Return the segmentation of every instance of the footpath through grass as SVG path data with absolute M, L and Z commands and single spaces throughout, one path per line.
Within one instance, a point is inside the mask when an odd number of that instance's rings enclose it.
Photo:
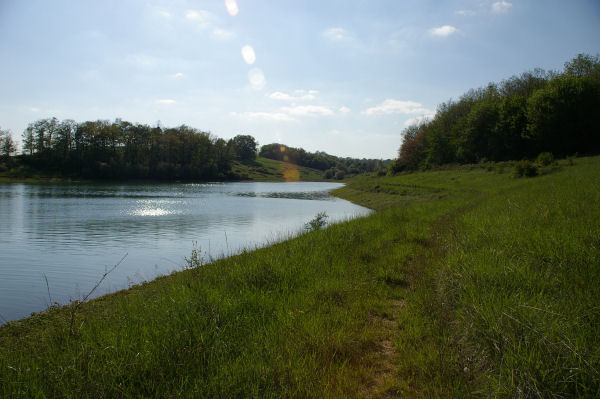
M 339 224 L 268 247 L 197 267 L 74 307 L 58 308 L 0 327 L 0 393 L 5 397 L 466 397 L 592 397 L 600 395 L 600 291 L 600 158 L 581 158 L 548 174 L 529 179 L 513 179 L 509 174 L 479 169 L 421 173 L 394 177 L 356 179 L 335 194 L 380 211 L 368 217 Z

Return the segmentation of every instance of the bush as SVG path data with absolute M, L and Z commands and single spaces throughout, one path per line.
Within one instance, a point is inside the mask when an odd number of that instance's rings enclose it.
M 547 166 L 551 165 L 554 161 L 554 157 L 552 153 L 548 152 L 543 152 L 538 155 L 536 161 L 537 164 L 543 166 Z
M 344 179 L 345 175 L 345 173 L 344 172 L 340 170 L 341 171 L 337 171 L 335 175 L 335 179 L 340 180 Z
M 538 173 L 538 168 L 531 162 L 527 160 L 523 160 L 516 163 L 513 169 L 513 175 L 516 177 L 535 177 Z
M 319 212 L 315 217 L 315 218 L 306 223 L 304 227 L 306 231 L 314 231 L 322 229 L 327 223 L 326 218 L 327 220 L 328 216 L 325 212 Z

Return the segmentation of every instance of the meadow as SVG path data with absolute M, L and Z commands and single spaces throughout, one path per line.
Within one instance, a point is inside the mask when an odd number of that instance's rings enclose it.
M 44 312 L 0 327 L 0 394 L 5 397 L 550 397 L 594 397 L 600 395 L 600 216 L 600 157 L 561 161 L 541 168 L 538 177 L 514 178 L 511 163 L 489 163 L 386 177 L 356 177 L 334 194 L 378 211 L 370 216 L 313 230 L 284 242 L 213 262 L 204 260 L 201 247 L 189 256 L 187 269 L 92 301 L 51 308 Z

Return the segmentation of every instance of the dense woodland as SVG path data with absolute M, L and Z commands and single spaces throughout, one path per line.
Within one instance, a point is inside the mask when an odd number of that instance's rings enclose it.
M 421 169 L 448 163 L 472 163 L 484 161 L 500 161 L 533 158 L 539 153 L 550 152 L 557 158 L 575 154 L 600 154 L 600 61 L 598 56 L 581 55 L 566 63 L 563 72 L 549 72 L 539 69 L 509 78 L 497 84 L 492 82 L 486 87 L 467 92 L 457 100 L 451 100 L 440 105 L 432 119 L 405 129 L 398 159 L 392 168 L 396 171 Z

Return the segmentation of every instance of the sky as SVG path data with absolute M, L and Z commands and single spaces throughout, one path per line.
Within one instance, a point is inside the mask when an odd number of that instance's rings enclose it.
M 437 106 L 468 91 L 536 68 L 559 70 L 579 53 L 598 54 L 600 50 L 600 0 L 560 0 L 467 0 L 445 1 L 411 0 L 74 0 L 0 0 L 0 129 L 11 129 L 14 139 L 19 139 L 27 124 L 46 117 L 82 121 L 120 118 L 127 121 L 172 127 L 184 124 L 226 139 L 242 133 L 254 136 L 260 145 L 276 143 L 347 157 L 385 159 L 396 157 L 405 127 L 434 113 Z

